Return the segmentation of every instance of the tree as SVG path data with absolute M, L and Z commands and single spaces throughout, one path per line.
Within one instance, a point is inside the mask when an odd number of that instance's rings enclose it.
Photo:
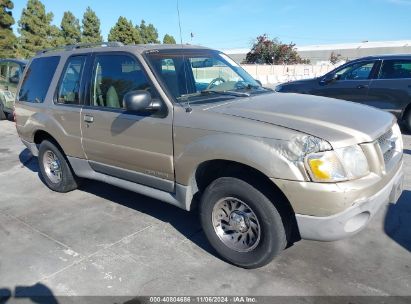
M 62 32 L 60 28 L 54 25 L 51 25 L 50 30 L 50 35 L 51 39 L 50 41 L 51 47 L 59 47 L 63 46 L 67 44 L 65 39 L 62 34 Z
M 18 23 L 20 36 L 21 55 L 26 58 L 34 55 L 36 51 L 53 46 L 56 39 L 56 28 L 50 25 L 53 18 L 53 13 L 46 13 L 44 4 L 37 0 L 28 0 L 27 6 L 23 10 L 21 17 Z
M 139 30 L 142 39 L 142 43 L 146 44 L 151 43 L 160 43 L 160 41 L 158 39 L 158 32 L 154 25 L 150 23 L 151 24 L 146 25 L 144 20 L 142 20 L 140 24 L 140 26 L 136 26 L 137 30 Z
M 79 21 L 70 11 L 66 11 L 63 16 L 60 27 L 61 27 L 61 35 L 64 39 L 65 44 L 75 44 L 80 42 L 81 38 L 81 33 Z
M 13 2 L 10 0 L 0 0 L 0 58 L 15 57 L 17 48 L 17 40 L 12 30 L 12 26 L 15 22 L 11 11 L 14 6 Z
M 163 44 L 176 44 L 176 41 L 173 36 L 166 34 L 165 35 L 163 39 Z
M 341 59 L 341 54 L 336 54 L 333 50 L 330 55 L 330 63 L 334 65 L 340 61 Z
M 278 64 L 304 64 L 309 63 L 309 59 L 303 59 L 300 57 L 295 49 L 295 44 L 291 43 L 289 44 L 285 44 L 281 43 L 278 39 L 274 39 L 270 40 L 266 34 L 258 36 L 252 47 L 251 51 L 246 55 L 245 63 L 255 63 Z
M 101 30 L 100 27 L 100 21 L 99 19 L 93 10 L 89 7 L 88 6 L 83 16 L 82 23 L 82 29 L 83 29 L 81 41 L 84 43 L 97 43 L 102 42 Z
M 121 42 L 125 44 L 137 44 L 142 43 L 142 39 L 140 35 L 140 32 L 133 26 L 132 22 L 128 20 L 124 17 L 120 16 L 117 22 L 114 27 L 112 27 L 109 33 L 108 37 L 108 41 L 116 41 Z

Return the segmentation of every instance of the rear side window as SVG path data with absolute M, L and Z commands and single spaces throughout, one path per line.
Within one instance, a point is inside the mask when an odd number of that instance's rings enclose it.
M 379 78 L 382 79 L 392 79 L 407 78 L 411 78 L 411 60 L 384 60 L 380 71 Z
M 23 81 L 19 94 L 19 100 L 21 101 L 39 103 L 45 102 L 44 101 L 51 81 L 54 75 L 57 66 L 59 62 L 60 58 L 59 56 L 53 56 L 49 57 L 38 58 L 34 59 L 28 68 Z
M 65 69 L 62 74 L 58 90 L 57 102 L 63 104 L 79 104 L 79 97 L 81 77 L 83 70 L 85 62 L 86 56 L 76 56 L 68 59 Z

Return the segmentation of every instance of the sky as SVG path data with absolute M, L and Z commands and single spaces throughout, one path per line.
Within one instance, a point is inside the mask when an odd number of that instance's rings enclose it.
M 207 46 L 220 49 L 249 48 L 256 37 L 264 33 L 285 43 L 294 42 L 297 46 L 367 41 L 402 40 L 411 39 L 411 0 L 296 0 L 277 1 L 273 0 L 179 0 L 179 4 L 183 42 Z M 87 6 L 91 7 L 100 19 L 103 37 L 105 41 L 111 27 L 115 24 L 119 16 L 123 16 L 139 24 L 142 18 L 148 23 L 153 23 L 158 29 L 160 41 L 166 33 L 173 35 L 178 43 L 180 40 L 177 9 L 177 0 L 119 0 L 115 1 L 97 0 L 40 0 L 46 5 L 46 11 L 54 14 L 53 24 L 60 25 L 64 11 L 71 10 L 80 21 Z M 14 0 L 13 16 L 16 20 L 15 30 L 17 33 L 17 22 L 28 0 Z M 190 33 L 195 34 L 192 39 Z

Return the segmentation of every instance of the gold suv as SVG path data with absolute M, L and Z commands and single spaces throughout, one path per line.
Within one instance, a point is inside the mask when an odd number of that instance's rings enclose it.
M 170 203 L 186 210 L 198 209 L 203 229 L 210 243 L 225 261 L 246 268 L 256 268 L 268 263 L 287 246 L 301 238 L 328 241 L 350 236 L 364 228 L 382 205 L 396 201 L 402 190 L 402 137 L 394 116 L 374 108 L 349 102 L 314 96 L 278 93 L 263 87 L 230 58 L 221 52 L 201 47 L 172 45 L 142 45 L 124 46 L 118 43 L 109 43 L 101 45 L 74 45 L 61 50 L 42 51 L 30 61 L 19 84 L 15 110 L 17 131 L 23 142 L 38 159 L 41 173 L 47 186 L 54 191 L 67 192 L 76 189 L 81 179 L 95 179 Z

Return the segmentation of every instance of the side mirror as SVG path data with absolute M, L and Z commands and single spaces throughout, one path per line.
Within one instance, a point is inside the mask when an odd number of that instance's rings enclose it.
M 337 80 L 338 80 L 339 75 L 335 74 L 327 74 L 321 79 L 320 83 L 323 84 L 328 84 Z
M 262 86 L 262 82 L 259 80 L 255 79 L 256 82 L 261 86 Z
M 127 111 L 134 112 L 153 112 L 158 110 L 161 108 L 161 104 L 159 102 L 153 101 L 150 93 L 144 90 L 137 90 L 135 91 L 131 91 L 124 95 L 123 99 L 123 103 L 124 107 Z
M 14 84 L 18 84 L 19 80 L 19 77 L 18 76 L 14 76 L 9 78 L 9 82 Z

